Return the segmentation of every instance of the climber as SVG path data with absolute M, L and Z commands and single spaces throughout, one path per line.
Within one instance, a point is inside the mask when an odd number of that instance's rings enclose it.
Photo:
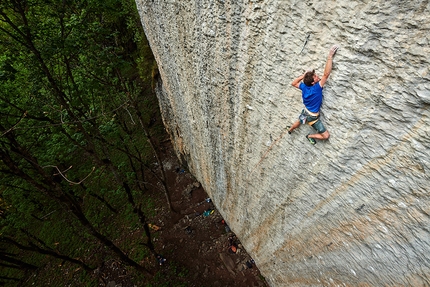
M 289 128 L 288 133 L 291 134 L 291 132 L 302 124 L 307 123 L 315 129 L 318 133 L 305 135 L 311 144 L 317 144 L 315 139 L 324 140 L 329 138 L 329 133 L 320 120 L 320 107 L 322 103 L 322 90 L 331 72 L 333 57 L 339 47 L 335 44 L 330 50 L 326 63 L 323 76 L 320 79 L 315 72 L 315 70 L 307 71 L 302 75 L 293 80 L 292 85 L 302 91 L 302 98 L 304 106 L 305 106 L 300 115 L 298 120 Z

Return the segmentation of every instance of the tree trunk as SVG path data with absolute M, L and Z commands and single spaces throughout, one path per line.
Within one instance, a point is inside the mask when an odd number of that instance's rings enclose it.
M 141 206 L 140 206 L 136 209 L 139 219 L 140 223 L 143 225 L 145 234 L 147 238 L 147 242 L 142 244 L 146 246 L 147 246 L 150 251 L 155 255 L 157 255 L 155 248 L 152 242 L 151 236 L 150 229 L 147 222 L 146 223 L 146 218 L 144 214 L 141 209 Z
M 145 135 L 148 139 L 148 141 L 153 151 L 160 169 L 161 177 L 161 182 L 163 186 L 166 199 L 168 206 L 170 210 L 171 211 L 176 213 L 176 211 L 172 206 L 168 188 L 167 183 L 164 167 L 164 166 L 151 136 L 149 132 L 146 128 L 143 122 L 141 113 L 136 105 L 135 107 L 139 122 Z
M 0 260 L 13 264 L 15 265 L 13 265 L 7 266 L 10 267 L 22 270 L 34 270 L 38 269 L 38 267 L 34 265 L 30 264 L 15 258 L 13 258 L 4 254 L 5 253 L 0 252 Z M 16 264 L 16 267 L 12 267 L 15 266 Z
M 29 243 L 30 246 L 25 246 L 19 243 L 11 238 L 6 237 L 2 237 L 1 240 L 14 245 L 20 249 L 22 250 L 36 252 L 42 254 L 51 256 L 55 258 L 67 261 L 78 265 L 82 267 L 86 270 L 89 271 L 93 271 L 95 268 L 90 267 L 82 261 L 77 259 L 72 258 L 66 255 L 60 254 L 51 249 L 44 249 L 39 247 L 32 243 Z
M 86 218 L 82 213 L 75 214 L 79 220 L 87 229 L 90 233 L 111 250 L 120 257 L 120 259 L 137 270 L 141 272 L 143 272 L 149 275 L 153 276 L 153 273 L 130 258 L 120 249 L 111 241 L 106 237 L 97 231 Z
M 0 276 L 0 279 L 7 280 L 15 281 L 19 281 L 22 279 L 10 277 L 4 276 Z
M 115 214 L 119 213 L 118 212 L 110 203 L 105 200 L 105 198 L 91 191 L 88 191 L 86 186 L 84 183 L 80 183 L 79 186 L 84 190 L 91 196 L 97 199 L 101 202 L 110 210 Z

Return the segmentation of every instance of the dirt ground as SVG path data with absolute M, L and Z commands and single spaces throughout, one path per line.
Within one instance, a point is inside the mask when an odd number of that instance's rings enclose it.
M 157 253 L 167 260 L 160 265 L 154 257 L 152 264 L 156 273 L 156 284 L 148 285 L 136 285 L 136 280 L 127 280 L 127 270 L 116 261 L 106 262 L 104 267 L 99 270 L 99 286 L 117 287 L 136 286 L 187 286 L 191 287 L 230 286 L 268 286 L 253 261 L 234 234 L 230 230 L 206 193 L 194 177 L 180 166 L 177 158 L 172 149 L 170 142 L 165 142 L 163 150 L 163 162 L 169 187 L 172 204 L 177 213 L 168 212 L 165 195 L 160 192 L 154 195 L 157 199 L 155 208 L 157 215 L 148 219 L 153 226 L 153 240 Z

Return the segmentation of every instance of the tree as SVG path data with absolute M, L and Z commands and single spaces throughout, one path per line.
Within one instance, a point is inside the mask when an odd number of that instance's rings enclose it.
M 136 214 L 136 218 L 144 228 L 147 239 L 146 245 L 151 252 L 155 252 L 142 208 L 141 196 L 133 190 L 143 182 L 144 170 L 150 160 L 151 149 L 157 152 L 146 122 L 148 116 L 139 111 L 145 109 L 144 95 L 152 93 L 148 79 L 137 74 L 136 63 L 139 51 L 134 40 L 142 35 L 135 31 L 131 14 L 131 1 L 122 0 L 98 1 L 84 1 L 8 0 L 0 3 L 0 64 L 0 172 L 3 177 L 0 187 L 2 202 L 1 225 L 4 242 L 21 250 L 48 255 L 80 265 L 86 269 L 92 264 L 77 260 L 68 254 L 78 252 L 70 248 L 65 252 L 56 252 L 52 247 L 53 239 L 47 235 L 34 235 L 42 241 L 49 239 L 45 246 L 41 246 L 24 236 L 13 236 L 15 230 L 44 230 L 47 225 L 46 216 L 56 213 L 55 224 L 66 228 L 70 238 L 56 232 L 55 236 L 65 241 L 71 240 L 74 232 L 91 235 L 129 265 L 147 273 L 152 273 L 131 258 L 108 237 L 114 233 L 102 224 L 101 213 L 105 218 L 121 214 L 121 205 L 117 202 L 127 202 Z M 161 179 L 169 206 L 171 208 L 162 162 L 156 153 L 161 171 Z M 131 91 L 137 96 L 132 99 L 126 94 Z M 91 198 L 103 204 L 96 206 Z

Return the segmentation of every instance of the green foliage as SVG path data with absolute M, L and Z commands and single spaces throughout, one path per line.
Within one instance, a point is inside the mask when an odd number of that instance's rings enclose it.
M 123 233 L 138 230 L 141 226 L 123 187 L 123 182 L 130 186 L 135 203 L 140 204 L 147 215 L 154 215 L 154 202 L 144 194 L 138 183 L 143 181 L 144 165 L 150 161 L 152 153 L 139 123 L 138 111 L 146 126 L 158 108 L 151 88 L 155 63 L 141 26 L 133 0 L 82 1 L 62 1 L 40 0 L 14 1 L 0 1 L 0 230 L 0 235 L 11 238 L 26 246 L 35 245 L 80 259 L 93 266 L 100 264 L 101 256 L 113 256 L 108 249 L 104 255 L 92 255 L 101 249 L 100 244 L 76 216 L 80 211 L 95 229 L 115 242 L 120 242 Z M 40 284 L 46 280 L 57 286 L 79 283 L 95 286 L 97 282 L 85 272 L 74 278 L 65 276 L 62 268 L 71 268 L 68 263 L 58 269 L 58 274 L 46 273 L 26 282 Z M 20 258 L 37 266 L 57 265 L 61 261 L 34 252 L 19 250 L 14 246 L 1 243 L 0 247 L 17 253 Z M 150 255 L 138 242 L 127 241 L 119 244 L 123 250 L 132 250 L 131 257 L 140 262 Z M 6 276 L 22 278 L 30 275 L 25 271 L 7 268 Z
M 142 202 L 145 202 L 145 204 L 142 208 L 143 213 L 147 215 L 149 217 L 151 217 L 155 215 L 155 204 L 154 200 L 151 197 L 144 195 L 142 197 Z
M 145 287 L 165 286 L 168 287 L 185 287 L 189 285 L 185 282 L 189 272 L 186 268 L 181 267 L 175 262 L 170 262 L 169 267 L 161 272 L 157 272 L 153 279 L 151 283 L 146 284 Z
M 149 251 L 145 248 L 141 246 L 141 247 L 136 249 L 131 255 L 131 257 L 135 259 L 137 262 L 141 262 L 142 261 L 146 258 L 150 256 L 150 255 Z

